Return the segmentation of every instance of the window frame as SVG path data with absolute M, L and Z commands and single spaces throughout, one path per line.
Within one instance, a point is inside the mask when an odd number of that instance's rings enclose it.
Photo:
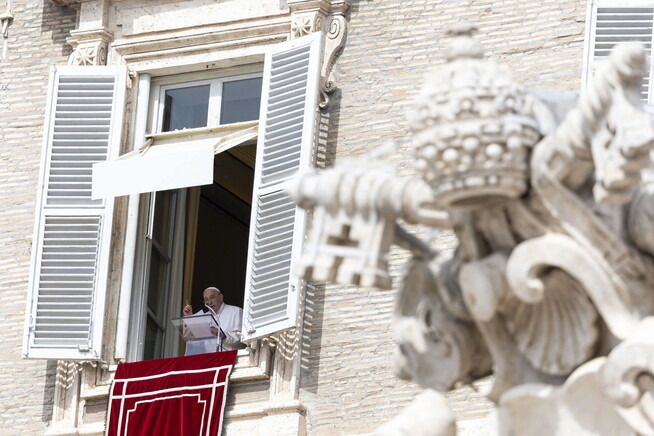
M 182 89 L 197 86 L 208 85 L 210 86 L 207 116 L 207 128 L 215 127 L 228 124 L 220 124 L 223 84 L 227 82 L 231 82 L 256 78 L 263 78 L 263 72 L 255 72 L 243 73 L 232 75 L 222 75 L 212 78 L 199 78 L 195 80 L 186 80 L 191 73 L 178 76 L 180 81 L 174 81 L 174 76 L 166 76 L 162 80 L 153 79 L 154 85 L 154 92 L 150 93 L 153 96 L 151 104 L 150 120 L 151 132 L 156 133 L 161 133 L 162 129 L 165 100 L 165 91 L 173 89 Z M 213 118 L 216 122 L 210 122 Z
M 134 274 L 135 280 L 133 284 L 132 300 L 129 323 L 134 332 L 127 341 L 127 358 L 129 362 L 139 361 L 143 359 L 147 321 L 147 293 L 149 277 L 147 267 L 150 261 L 150 244 L 152 244 L 152 225 L 154 217 L 155 203 L 154 198 L 156 193 L 140 194 L 137 230 L 136 251 Z M 181 235 L 185 227 L 186 189 L 180 188 L 175 195 L 175 204 L 168 213 L 174 216 L 174 223 L 170 230 L 171 251 L 175 257 L 183 250 Z M 181 292 L 182 274 L 180 262 L 172 261 L 169 273 L 172 292 L 168 291 L 164 311 L 166 318 L 181 316 L 181 308 L 175 308 L 170 302 L 181 298 Z M 162 347 L 164 356 L 168 354 L 177 354 L 179 350 L 179 341 L 176 335 L 164 335 Z
M 135 254 L 135 266 L 133 272 L 132 295 L 130 306 L 129 326 L 132 333 L 128 339 L 126 357 L 129 362 L 139 361 L 143 359 L 146 323 L 149 261 L 148 247 L 151 242 L 147 240 L 153 218 L 151 215 L 154 211 L 154 193 L 140 194 L 139 208 L 137 220 L 137 232 Z M 227 71 L 209 78 L 205 72 L 153 77 L 149 104 L 148 123 L 151 131 L 161 134 L 165 101 L 165 91 L 172 89 L 177 89 L 210 84 L 210 93 L 207 126 L 196 129 L 208 129 L 229 124 L 219 124 L 222 100 L 222 87 L 224 83 L 255 78 L 263 78 L 263 71 L 248 71 L 235 74 L 227 74 L 235 69 L 227 69 Z M 187 188 L 179 188 L 177 195 L 177 204 L 173 213 L 176 218 L 172 238 L 174 246 L 172 251 L 179 254 L 181 241 L 184 233 Z M 183 262 L 173 260 L 171 275 L 172 286 L 173 291 L 166 296 L 168 306 L 165 310 L 169 317 L 181 316 L 181 307 L 176 311 L 173 302 L 182 297 L 181 287 L 176 285 L 182 283 Z M 166 334 L 163 343 L 163 356 L 179 354 L 179 339 L 173 330 L 170 334 Z M 262 63 L 239 68 L 249 70 L 263 67 Z M 209 122 L 214 115 L 216 123 Z

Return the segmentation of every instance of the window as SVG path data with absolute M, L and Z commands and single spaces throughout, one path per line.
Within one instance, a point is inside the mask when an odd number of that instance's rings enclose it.
M 243 307 L 244 287 L 256 144 L 253 139 L 213 158 L 214 182 L 202 186 L 161 191 L 142 195 L 141 203 L 145 205 L 141 211 L 139 280 L 136 284 L 134 315 L 132 321 L 134 334 L 129 353 L 130 361 L 175 356 L 183 353 L 183 344 L 169 319 L 180 316 L 182 307 L 189 301 L 196 311 L 203 308 L 201 290 L 214 285 L 225 292 L 227 304 Z M 207 127 L 225 124 L 224 120 L 234 123 L 257 120 L 259 116 L 262 79 L 260 73 L 178 83 L 168 83 L 172 78 L 165 78 L 165 84 L 154 83 L 152 124 L 157 132 Z
M 240 122 L 257 120 L 259 116 L 262 84 L 261 74 L 249 74 L 240 76 L 166 85 L 161 86 L 156 102 L 159 112 L 155 122 L 157 132 L 165 132 L 184 129 L 230 124 Z
M 295 325 L 299 300 L 299 284 L 291 275 L 291 261 L 299 253 L 304 231 L 304 216 L 283 191 L 283 184 L 299 169 L 311 163 L 317 102 L 322 35 L 317 33 L 272 47 L 266 54 L 263 77 L 259 74 L 232 77 L 184 79 L 180 77 L 161 79 L 151 111 L 154 130 L 172 130 L 157 136 L 162 144 L 150 148 L 169 146 L 180 156 L 187 156 L 188 137 L 201 133 L 201 148 L 208 141 L 211 150 L 226 150 L 222 143 L 243 145 L 202 161 L 213 165 L 213 183 L 169 184 L 174 175 L 157 169 L 152 160 L 123 156 L 108 163 L 127 163 L 133 173 L 147 180 L 150 193 L 141 195 L 138 232 L 141 236 L 137 256 L 141 261 L 133 276 L 134 288 L 130 319 L 129 337 L 138 337 L 137 344 L 129 349 L 129 360 L 178 354 L 180 339 L 169 333 L 169 318 L 180 314 L 184 299 L 200 298 L 199 291 L 207 280 L 218 287 L 225 286 L 229 299 L 225 302 L 244 307 L 243 333 L 246 340 L 263 336 Z M 67 284 L 51 289 L 57 303 L 43 312 L 41 285 L 51 278 L 41 265 L 50 254 L 35 249 L 31 272 L 35 285 L 31 286 L 24 342 L 26 357 L 101 359 L 102 322 L 111 232 L 111 199 L 104 193 L 102 222 L 103 236 L 89 239 L 98 242 L 98 258 L 90 258 L 79 249 L 59 264 L 58 277 L 68 277 L 86 261 L 90 268 L 78 280 L 90 284 L 85 294 L 76 286 Z M 61 112 L 62 104 L 51 104 L 48 117 L 54 119 L 80 118 L 73 133 L 46 135 L 43 174 L 48 173 L 54 148 L 60 137 L 71 141 L 63 154 L 74 164 L 87 155 L 99 135 L 109 136 L 116 145 L 121 135 L 115 126 L 109 135 L 94 123 L 97 114 L 85 115 L 79 112 L 85 99 L 77 99 L 73 92 L 68 113 Z M 214 136 L 228 128 L 198 128 L 202 123 L 209 126 L 251 118 L 260 112 L 258 141 L 246 143 L 252 132 L 246 127 L 234 133 L 237 138 Z M 107 97 L 109 104 L 91 106 L 89 110 L 111 112 L 123 106 L 124 87 L 115 85 L 117 91 L 109 92 L 94 84 L 92 96 Z M 52 321 L 53 312 L 82 297 L 93 299 L 93 317 L 85 313 L 63 323 L 69 312 L 56 314 L 58 320 Z M 40 217 L 36 225 L 35 246 L 42 247 L 50 234 L 58 240 L 63 227 L 45 231 Z M 73 169 L 64 186 L 91 185 L 88 173 Z M 93 191 L 96 187 L 96 169 L 115 157 L 113 152 L 93 155 Z M 106 67 L 79 67 L 92 81 L 109 71 Z M 69 340 L 69 324 L 93 339 L 82 343 Z M 39 346 L 37 331 L 47 325 L 53 341 Z M 231 270 L 242 270 L 234 284 L 222 285 L 216 280 L 236 276 Z M 121 126 L 121 119 L 117 115 L 109 121 L 102 120 L 101 125 Z M 119 172 L 113 181 L 115 185 L 125 184 Z M 244 266 L 226 266 L 228 262 L 236 259 Z M 76 210 L 56 215 L 66 217 L 81 212 Z M 82 228 L 94 231 L 93 223 L 84 223 Z M 72 243 L 64 242 L 63 249 L 68 252 Z M 57 79 L 51 81 L 52 89 L 57 89 Z M 159 149 L 159 157 L 171 149 Z M 213 239 L 225 237 L 240 241 L 220 240 Z M 255 110 L 260 98 L 261 111 Z M 88 141 L 79 145 L 78 137 Z
M 641 100 L 651 102 L 653 98 L 650 86 L 651 80 L 651 54 L 654 20 L 654 2 L 641 0 L 596 0 L 588 3 L 588 15 L 586 31 L 585 62 L 583 73 L 583 83 L 587 84 L 597 68 L 598 62 L 608 57 L 615 45 L 621 42 L 637 41 L 644 45 L 650 60 L 650 66 L 641 86 Z
M 175 240 L 179 243 L 171 269 L 179 272 L 173 286 L 182 291 L 167 293 L 168 319 L 179 315 L 184 304 L 189 301 L 196 310 L 202 308 L 201 290 L 209 286 L 216 286 L 224 291 L 227 304 L 244 306 L 245 336 L 263 335 L 294 325 L 300 287 L 290 275 L 294 247 L 302 247 L 304 216 L 281 189 L 281 184 L 291 176 L 302 163 L 309 164 L 312 148 L 302 144 L 313 143 L 312 126 L 307 126 L 306 119 L 313 120 L 316 106 L 313 92 L 314 103 L 306 104 L 307 89 L 312 86 L 308 75 L 310 48 L 295 41 L 293 49 L 279 52 L 280 61 L 275 62 L 273 53 L 267 60 L 267 82 L 255 74 L 173 83 L 166 77 L 161 84 L 155 83 L 152 126 L 161 130 L 203 127 L 205 116 L 208 124 L 246 121 L 258 116 L 262 82 L 270 83 L 264 91 L 264 120 L 260 128 L 258 144 L 248 143 L 214 156 L 214 183 L 199 187 L 177 190 L 176 194 L 185 201 L 179 203 Z M 140 332 L 145 341 L 130 350 L 130 360 L 181 354 L 182 345 L 173 327 L 158 332 L 163 347 L 155 348 L 160 354 L 148 354 L 148 329 Z M 144 278 L 152 276 L 152 268 L 158 266 L 146 263 L 141 274 Z M 140 316 L 141 321 L 147 319 L 150 309 L 146 307 Z M 176 118 L 175 113 L 184 110 L 188 116 Z M 143 284 L 142 288 L 150 292 L 150 286 Z M 142 301 L 148 300 L 141 292 Z

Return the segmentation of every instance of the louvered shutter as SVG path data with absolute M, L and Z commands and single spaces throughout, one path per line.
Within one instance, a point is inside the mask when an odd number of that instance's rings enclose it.
M 641 99 L 648 102 L 652 100 L 650 87 L 651 73 L 651 54 L 654 18 L 654 1 L 594 1 L 591 6 L 586 49 L 586 65 L 584 69 L 584 84 L 588 82 L 595 72 L 598 60 L 606 59 L 615 45 L 621 42 L 637 41 L 645 45 L 650 61 L 650 67 L 641 87 Z
M 298 209 L 283 189 L 283 184 L 301 168 L 311 166 L 313 150 L 317 105 L 322 34 L 315 33 L 308 36 L 277 45 L 266 54 L 264 73 L 256 166 L 246 279 L 246 289 L 243 328 L 244 339 L 250 340 L 295 326 L 300 294 L 300 281 L 291 274 L 292 261 L 300 255 L 305 227 L 305 213 Z
M 123 67 L 53 67 L 50 77 L 35 224 L 23 353 L 24 357 L 54 359 L 101 359 L 100 353 L 113 207 L 113 200 L 92 200 L 91 195 L 91 173 L 93 164 L 116 156 L 119 149 L 127 70 Z

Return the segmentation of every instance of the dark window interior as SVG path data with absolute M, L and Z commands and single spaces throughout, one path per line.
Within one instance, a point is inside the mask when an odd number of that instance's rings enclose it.
M 230 152 L 218 154 L 214 160 L 214 184 L 201 187 L 193 274 L 191 302 L 194 308 L 202 308 L 202 290 L 212 285 L 222 290 L 227 304 L 243 307 L 251 204 L 254 170 L 254 145 L 249 145 L 234 153 Z M 251 155 L 251 160 L 246 156 Z

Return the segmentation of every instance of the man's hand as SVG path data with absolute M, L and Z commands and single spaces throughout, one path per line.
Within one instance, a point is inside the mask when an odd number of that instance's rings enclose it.
M 185 307 L 183 309 L 183 316 L 188 316 L 192 315 L 193 311 L 193 309 L 187 300 Z

